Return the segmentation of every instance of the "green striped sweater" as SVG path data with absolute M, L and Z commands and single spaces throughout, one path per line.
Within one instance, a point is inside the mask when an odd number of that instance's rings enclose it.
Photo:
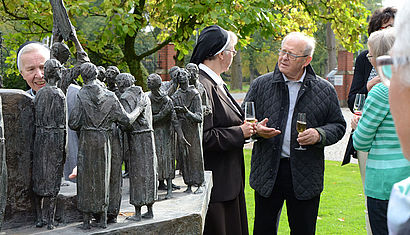
M 356 150 L 369 152 L 366 164 L 365 189 L 365 194 L 370 197 L 382 200 L 388 200 L 394 183 L 398 182 L 410 176 L 410 163 L 404 158 L 397 135 L 392 117 L 388 100 L 388 88 L 380 83 L 372 88 L 368 94 L 364 107 L 362 116 L 354 133 L 353 138 L 353 144 Z

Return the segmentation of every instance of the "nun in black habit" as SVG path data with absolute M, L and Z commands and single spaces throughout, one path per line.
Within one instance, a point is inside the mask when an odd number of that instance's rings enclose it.
M 234 33 L 227 31 L 216 25 L 205 28 L 200 34 L 190 62 L 199 65 L 199 80 L 204 86 L 212 109 L 211 114 L 204 117 L 203 132 L 203 153 L 205 170 L 212 170 L 213 180 L 213 187 L 205 223 L 204 234 L 231 234 L 235 235 L 248 234 L 248 229 L 244 191 L 245 178 L 244 173 L 244 166 L 243 147 L 245 140 L 255 133 L 255 125 L 244 121 L 244 114 L 240 107 L 230 94 L 220 74 L 228 70 L 236 53 L 234 47 L 237 41 L 237 37 Z

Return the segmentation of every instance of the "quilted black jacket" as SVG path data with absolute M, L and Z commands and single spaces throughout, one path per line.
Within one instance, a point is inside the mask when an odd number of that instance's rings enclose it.
M 300 200 L 308 200 L 320 194 L 323 189 L 324 163 L 324 147 L 335 143 L 342 138 L 345 132 L 346 124 L 340 108 L 336 92 L 333 86 L 327 81 L 316 76 L 311 66 L 309 64 L 306 68 L 306 75 L 298 94 L 293 115 L 291 132 L 290 162 L 292 174 L 292 180 L 296 197 Z M 255 101 L 256 117 L 260 121 L 267 117 L 269 119 L 267 126 L 276 128 L 284 132 L 289 108 L 289 100 L 288 89 L 282 75 L 276 65 L 275 71 L 261 76 L 254 80 L 246 96 L 244 101 Z M 252 153 L 250 180 L 251 187 L 264 197 L 269 197 L 272 191 L 276 178 L 279 165 L 284 134 L 279 135 L 269 139 L 260 138 L 254 145 Z M 297 143 L 296 118 L 298 112 L 305 112 L 307 116 L 307 128 L 316 128 L 321 136 L 321 141 L 315 145 L 307 146 L 303 146 L 308 149 L 302 152 L 294 149 L 300 145 Z

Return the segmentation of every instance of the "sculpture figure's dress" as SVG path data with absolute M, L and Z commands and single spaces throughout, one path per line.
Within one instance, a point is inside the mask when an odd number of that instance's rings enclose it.
M 80 131 L 79 143 L 78 160 L 77 192 L 78 198 L 78 207 L 80 211 L 87 213 L 97 213 L 102 212 L 107 209 L 109 187 L 111 151 L 110 134 L 113 122 L 118 122 L 125 124 L 129 121 L 124 110 L 115 94 L 107 90 L 96 83 L 90 85 L 86 85 L 79 91 L 77 100 L 73 110 L 70 115 L 69 122 L 70 128 L 75 130 Z
M 117 123 L 112 123 L 112 131 L 110 132 L 111 148 L 111 166 L 109 192 L 109 202 L 107 214 L 108 218 L 112 219 L 116 218 L 119 214 L 120 209 L 121 205 L 121 201 L 122 195 L 121 196 L 122 176 L 123 149 L 122 134 L 119 127 Z M 116 85 L 113 90 L 109 90 L 114 92 L 117 98 L 120 99 L 120 93 Z
M 154 136 L 152 126 L 152 116 L 150 100 L 149 99 L 139 86 L 131 86 L 125 90 L 120 99 L 123 106 L 126 111 L 130 112 L 134 110 L 138 107 L 142 109 L 141 113 L 136 120 L 131 126 L 125 127 L 128 139 L 128 144 L 130 152 L 129 167 L 130 191 L 130 204 L 135 206 L 152 205 L 157 198 L 157 158 L 155 150 Z
M 154 133 L 155 141 L 156 153 L 158 161 L 158 180 L 160 181 L 168 179 L 175 179 L 175 129 L 174 129 L 176 125 L 179 125 L 172 101 L 167 95 L 155 96 L 151 93 L 149 93 L 149 97 L 151 101 L 152 112 Z
M 38 91 L 34 101 L 35 113 L 35 123 L 36 129 L 35 134 L 33 154 L 33 172 L 32 176 L 33 182 L 33 191 L 40 196 L 57 196 L 60 189 L 61 181 L 65 159 L 66 135 L 66 110 L 65 97 L 62 91 L 55 86 L 46 86 Z
M 204 169 L 201 132 L 202 114 L 202 108 L 200 95 L 197 89 L 190 85 L 186 90 L 178 89 L 171 97 L 175 106 L 185 106 L 192 112 L 192 116 L 187 113 L 177 113 L 178 118 L 185 138 L 191 146 L 181 147 L 185 145 L 177 144 L 178 151 L 177 152 L 182 158 L 182 168 L 184 183 L 188 185 L 201 185 L 204 180 Z

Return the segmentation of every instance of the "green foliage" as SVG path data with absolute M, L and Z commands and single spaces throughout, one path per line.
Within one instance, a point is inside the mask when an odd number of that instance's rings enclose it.
M 190 38 L 207 25 L 217 24 L 238 34 L 239 38 L 239 46 L 243 47 L 252 42 L 254 33 L 258 32 L 262 37 L 274 40 L 279 40 L 290 31 L 303 31 L 311 35 L 317 31 L 317 23 L 330 21 L 338 39 L 345 48 L 351 51 L 357 51 L 362 46 L 359 42 L 360 36 L 367 28 L 366 19 L 368 12 L 358 0 L 349 1 L 337 0 L 324 1 L 314 0 L 212 0 L 114 0 L 65 0 L 64 2 L 73 25 L 77 27 L 79 39 L 86 51 L 94 56 L 100 64 L 114 64 L 133 74 L 142 86 L 144 82 L 139 64 L 144 58 L 151 55 L 170 42 L 173 42 L 178 53 L 178 59 L 182 61 L 185 56 L 192 50 L 194 43 Z M 27 1 L 19 0 L 4 0 L 0 6 L 0 23 L 9 25 L 11 29 L 8 33 L 7 47 L 11 50 L 17 49 L 20 44 L 27 40 L 39 40 L 51 35 L 52 25 L 52 11 L 48 0 Z M 156 35 L 153 45 L 140 53 L 135 49 L 141 47 L 137 39 L 151 28 L 157 28 L 161 31 Z M 15 63 L 15 55 L 11 54 L 8 63 Z M 6 74 L 13 74 L 10 69 Z
M 351 164 L 341 167 L 340 162 L 332 161 L 325 161 L 325 175 L 324 190 L 321 195 L 319 210 L 316 228 L 316 233 L 321 235 L 346 234 L 366 234 L 365 221 L 365 213 L 364 196 L 359 169 L 357 164 Z M 251 154 L 251 150 L 245 148 L 244 152 L 245 156 L 245 180 L 245 196 L 247 207 L 248 223 L 250 234 L 253 232 L 254 212 L 254 190 L 249 185 L 249 175 Z M 279 226 L 278 234 L 290 234 L 287 217 L 286 206 L 284 206 L 282 210 Z

